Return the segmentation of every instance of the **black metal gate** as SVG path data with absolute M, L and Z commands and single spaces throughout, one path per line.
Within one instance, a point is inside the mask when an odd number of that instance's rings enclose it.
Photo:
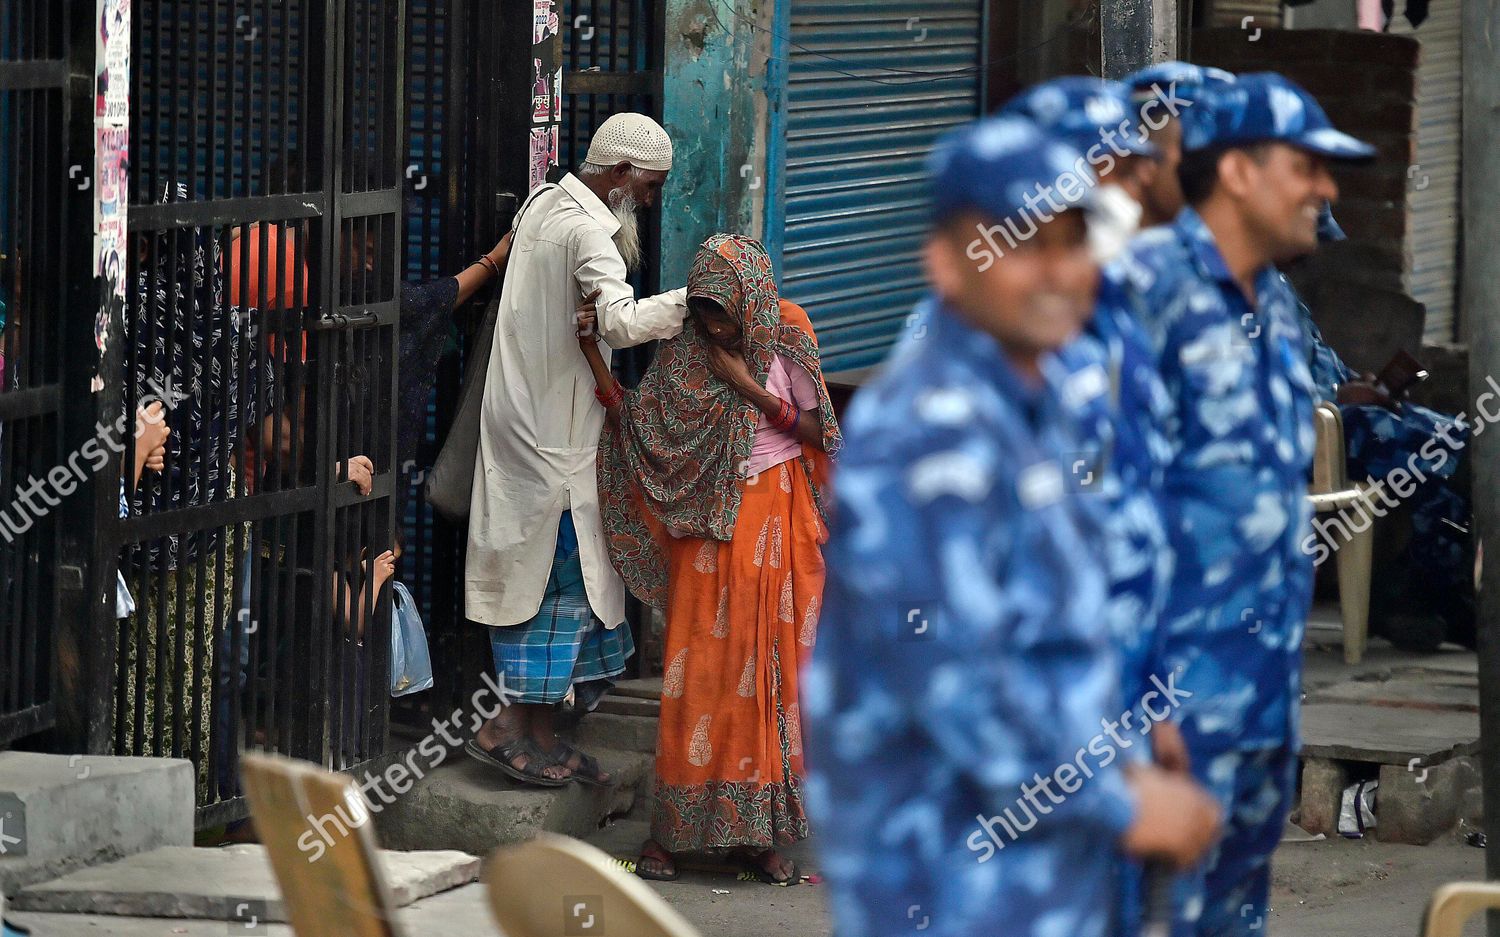
M 67 467 L 62 448 L 60 325 L 70 297 L 69 282 L 88 281 L 88 236 L 78 237 L 70 225 L 87 222 L 92 163 L 70 137 L 71 122 L 89 119 L 91 101 L 70 91 L 71 20 L 68 5 L 54 0 L 10 0 L 0 5 L 0 745 L 51 726 L 55 717 L 54 629 L 57 618 L 57 505 L 81 478 Z
M 95 612 L 100 633 L 116 631 L 110 746 L 116 753 L 190 758 L 197 765 L 200 827 L 244 815 L 236 764 L 241 747 L 264 747 L 340 769 L 358 769 L 386 751 L 389 599 L 380 600 L 378 558 L 392 547 L 396 361 L 401 245 L 404 3 L 400 0 L 135 0 L 133 22 L 131 203 L 124 327 L 117 364 L 106 371 L 104 406 L 145 428 L 140 458 L 125 461 L 120 518 L 100 525 L 103 565 L 117 562 L 127 594 Z M 136 467 L 154 444 L 159 421 L 168 429 L 160 466 Z

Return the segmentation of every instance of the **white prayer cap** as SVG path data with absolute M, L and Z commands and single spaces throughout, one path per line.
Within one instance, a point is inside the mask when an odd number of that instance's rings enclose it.
M 586 159 L 590 164 L 611 167 L 625 161 L 640 169 L 666 171 L 671 170 L 673 158 L 672 143 L 665 130 L 653 119 L 642 114 L 625 112 L 613 115 L 603 122 L 593 135 Z

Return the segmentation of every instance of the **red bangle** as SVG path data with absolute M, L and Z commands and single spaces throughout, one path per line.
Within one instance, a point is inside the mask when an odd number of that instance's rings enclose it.
M 476 262 L 490 270 L 493 275 L 498 276 L 500 271 L 497 263 L 486 254 L 480 257 Z
M 795 429 L 800 419 L 800 409 L 793 404 L 783 399 L 780 403 L 780 407 L 776 416 L 772 418 L 772 425 L 781 432 L 790 432 Z
M 596 398 L 606 409 L 610 409 L 622 403 L 624 398 L 624 391 L 622 386 L 616 381 L 612 388 L 607 392 L 596 387 L 594 393 Z

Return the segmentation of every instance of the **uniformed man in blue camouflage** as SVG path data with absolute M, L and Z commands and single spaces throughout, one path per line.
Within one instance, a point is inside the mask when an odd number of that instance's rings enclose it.
M 1076 377 L 1053 353 L 1073 338 L 1092 301 L 1096 274 L 1078 207 L 1089 202 L 1092 183 L 1084 156 L 1022 119 L 996 117 L 964 129 L 942 142 L 933 157 L 934 228 L 924 256 L 935 293 L 884 370 L 857 394 L 846 421 L 846 445 L 835 484 L 836 526 L 826 553 L 829 570 L 819 641 L 802 683 L 811 775 L 807 785 L 838 933 L 847 937 L 1007 935 L 1011 937 L 1100 937 L 1110 931 L 1116 867 L 1121 850 L 1187 864 L 1208 847 L 1215 832 L 1215 807 L 1193 782 L 1145 765 L 1122 769 L 1122 750 L 1142 742 L 1122 736 L 1118 662 L 1102 615 L 1107 583 L 1090 498 L 1071 492 L 1062 461 L 1080 445 L 1066 388 Z M 1165 681 L 1159 694 L 1179 703 L 1177 686 Z
M 1090 217 L 1090 242 L 1096 260 L 1103 265 L 1099 297 L 1078 338 L 1061 353 L 1084 373 L 1101 373 L 1106 391 L 1069 402 L 1086 407 L 1082 451 L 1065 461 L 1078 489 L 1095 494 L 1104 514 L 1104 554 L 1109 588 L 1105 614 L 1121 657 L 1121 691 L 1124 704 L 1137 708 L 1137 723 L 1152 730 L 1148 743 L 1131 747 L 1122 757 L 1155 761 L 1169 770 L 1187 771 L 1187 760 L 1180 733 L 1170 718 L 1155 724 L 1138 706 L 1152 688 L 1151 676 L 1162 676 L 1157 620 L 1171 575 L 1171 557 L 1159 502 L 1164 470 L 1170 454 L 1164 431 L 1170 404 L 1158 373 L 1155 351 L 1119 293 L 1126 286 L 1108 265 L 1151 213 L 1147 194 L 1158 188 L 1159 156 L 1141 113 L 1147 102 L 1133 103 L 1128 85 L 1091 77 L 1065 77 L 1034 86 L 1006 103 L 1001 113 L 1028 117 L 1092 157 L 1099 183 Z M 1116 934 L 1134 935 L 1144 912 L 1144 869 L 1128 860 L 1121 869 Z M 1172 91 L 1158 88 L 1155 99 L 1175 112 L 1182 104 Z M 1075 388 L 1087 388 L 1090 382 L 1074 381 Z
M 1309 529 L 1306 493 L 1314 442 L 1312 418 L 1315 396 L 1295 295 L 1275 266 L 1315 250 L 1318 210 L 1338 194 L 1327 164 L 1333 160 L 1368 160 L 1374 149 L 1335 129 L 1311 95 L 1277 74 L 1252 74 L 1213 89 L 1182 114 L 1184 157 L 1179 176 L 1188 206 L 1171 226 L 1143 232 L 1120 262 L 1155 350 L 1173 408 L 1167 434 L 1173 453 L 1165 475 L 1165 510 L 1176 562 L 1163 616 L 1165 664 L 1191 694 L 1179 714 L 1194 773 L 1216 795 L 1225 811 L 1225 836 L 1198 870 L 1178 880 L 1176 935 L 1248 935 L 1262 932 L 1268 912 L 1269 858 L 1278 843 L 1293 790 L 1297 758 L 1302 639 L 1314 568 L 1301 543 Z
M 1169 405 L 1157 371 L 1155 354 L 1141 327 L 1122 303 L 1107 301 L 1092 305 L 1077 337 L 1064 352 L 1083 375 L 1096 374 L 1099 378 L 1074 380 L 1069 404 L 1088 408 L 1083 449 L 1066 467 L 1078 488 L 1097 495 L 1104 514 L 1106 567 L 1109 591 L 1107 615 L 1122 657 L 1122 695 L 1131 704 L 1150 688 L 1156 616 L 1170 576 L 1171 557 L 1157 501 L 1169 452 L 1163 426 Z M 1157 154 L 1123 84 L 1080 75 L 1054 80 L 1032 87 L 1007 103 L 1001 113 L 1029 118 L 1048 133 L 1076 147 L 1093 165 L 1098 179 L 1089 218 L 1091 247 L 1096 261 L 1106 265 L 1138 230 L 1143 213 L 1142 195 L 1155 179 Z M 1107 295 L 1123 286 L 1104 267 L 1100 290 Z
M 1182 153 L 1182 114 L 1193 106 L 1199 96 L 1236 79 L 1233 74 L 1221 69 L 1176 61 L 1167 61 L 1150 66 L 1128 76 L 1122 81 L 1131 89 L 1133 105 L 1138 109 L 1141 121 L 1149 132 L 1149 140 L 1155 149 L 1158 170 L 1141 192 L 1143 211 L 1141 227 L 1146 228 L 1167 224 L 1174 220 L 1185 206 L 1178 174 Z
M 1372 607 L 1371 632 L 1385 636 L 1399 647 L 1430 653 L 1445 639 L 1473 647 L 1476 638 L 1471 570 L 1471 504 L 1457 478 L 1471 432 L 1460 419 L 1391 396 L 1373 374 L 1356 374 L 1326 342 L 1304 303 L 1300 308 L 1312 375 L 1321 400 L 1338 403 L 1344 426 L 1347 467 L 1351 479 L 1396 482 L 1411 492 L 1404 500 L 1410 511 L 1411 534 L 1390 575 L 1379 577 Z M 1344 233 L 1326 206 L 1320 221 L 1319 237 L 1323 242 L 1344 240 Z M 1409 483 L 1399 475 L 1403 472 L 1412 477 Z M 1330 551 L 1337 542 L 1324 544 Z

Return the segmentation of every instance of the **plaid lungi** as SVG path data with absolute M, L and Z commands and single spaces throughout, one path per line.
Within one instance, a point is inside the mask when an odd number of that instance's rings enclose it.
M 589 605 L 581 568 L 579 547 L 570 512 L 562 513 L 553 564 L 538 613 L 527 623 L 490 629 L 493 658 L 497 674 L 503 677 L 505 689 L 517 693 L 516 702 L 549 704 L 561 701 L 574 684 L 593 684 L 584 695 L 595 699 L 625 668 L 626 661 L 634 652 L 633 638 L 627 623 L 610 630 L 593 614 Z

